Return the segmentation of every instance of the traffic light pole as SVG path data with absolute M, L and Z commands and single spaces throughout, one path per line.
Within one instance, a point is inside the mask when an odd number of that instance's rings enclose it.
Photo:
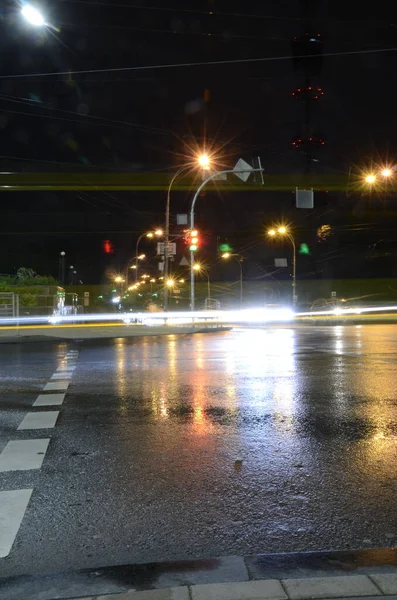
M 252 168 L 248 169 L 231 169 L 215 172 L 205 179 L 198 188 L 193 198 L 190 211 L 190 231 L 194 230 L 194 208 L 199 195 L 206 184 L 220 176 L 230 174 L 236 174 L 258 172 L 263 172 L 263 168 Z M 194 252 L 190 251 L 190 307 L 192 311 L 195 310 L 195 281 L 194 260 Z

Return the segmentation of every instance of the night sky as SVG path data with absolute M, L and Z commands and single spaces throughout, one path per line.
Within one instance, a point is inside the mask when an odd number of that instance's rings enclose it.
M 21 20 L 19 3 L 5 0 L 0 13 L 0 170 L 4 172 L 44 172 L 173 173 L 182 163 L 190 148 L 203 144 L 223 148 L 223 163 L 232 166 L 240 155 L 247 161 L 260 154 L 266 173 L 290 174 L 306 172 L 328 175 L 353 173 L 372 162 L 396 164 L 396 51 L 326 56 L 335 53 L 397 48 L 397 4 L 381 1 L 366 7 L 362 2 L 294 0 L 243 3 L 232 0 L 134 2 L 126 1 L 54 0 L 38 4 L 53 28 L 33 29 Z M 294 209 L 292 192 L 206 193 L 196 214 L 205 242 L 203 257 L 210 263 L 216 261 L 217 238 L 227 239 L 246 260 L 248 279 L 274 276 L 273 257 L 281 254 L 264 239 L 265 227 L 280 218 L 293 224 L 298 243 L 309 242 L 311 256 L 300 256 L 299 277 L 396 276 L 395 202 L 391 194 L 349 194 L 342 190 L 318 195 L 312 212 Z M 157 192 L 1 192 L 0 219 L 0 273 L 11 273 L 21 266 L 31 267 L 40 273 L 57 275 L 59 251 L 67 251 L 67 264 L 73 264 L 86 284 L 100 282 L 109 268 L 120 270 L 133 255 L 137 236 L 147 228 L 164 224 L 165 193 Z M 254 62 L 77 74 L 73 72 L 130 67 L 289 57 L 293 54 L 292 38 L 306 33 L 322 35 L 324 61 L 296 67 L 292 59 Z M 327 142 L 308 153 L 290 142 L 305 133 L 305 104 L 291 93 L 308 82 L 325 93 L 316 103 L 311 102 L 308 132 Z M 185 212 L 192 196 L 187 192 L 173 194 L 173 208 Z M 111 239 L 116 252 L 109 256 L 101 250 L 103 240 Z M 318 235 L 318 228 L 330 224 L 330 236 Z M 60 73 L 65 75 L 25 77 L 32 73 Z M 217 276 L 229 277 L 225 267 Z

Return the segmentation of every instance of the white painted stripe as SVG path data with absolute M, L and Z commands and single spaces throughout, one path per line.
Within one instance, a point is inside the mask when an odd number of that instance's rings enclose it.
M 58 391 L 66 390 L 68 389 L 70 382 L 66 381 L 61 381 L 57 382 L 50 382 L 45 385 L 43 389 L 43 391 L 53 391 L 60 390 Z
M 74 373 L 68 372 L 57 372 L 53 374 L 50 379 L 53 380 L 68 380 L 72 378 L 73 374 Z
M 27 507 L 33 490 L 31 489 L 20 489 L 22 490 L 6 491 L 0 492 L 0 558 L 6 557 L 10 552 L 13 544 L 16 537 Z
M 45 412 L 33 412 L 27 413 L 18 428 L 18 430 L 45 429 L 52 428 L 55 426 L 59 412 L 60 411 L 47 411 Z
M 59 366 L 57 369 L 57 372 L 70 372 L 74 371 L 76 367 L 73 365 L 67 365 L 63 366 Z
M 38 469 L 41 467 L 50 439 L 35 439 L 31 440 L 9 441 L 0 456 L 0 472 L 4 472 L 22 470 Z
M 45 406 L 51 406 L 60 405 L 64 402 L 65 395 L 64 393 L 60 393 L 58 394 L 47 394 L 39 395 L 33 405 L 34 407 Z

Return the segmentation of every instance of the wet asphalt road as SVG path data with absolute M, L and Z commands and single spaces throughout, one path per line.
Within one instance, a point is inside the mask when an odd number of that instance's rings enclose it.
M 49 572 L 117 564 L 241 554 L 393 546 L 397 537 L 397 325 L 368 326 L 243 329 L 206 335 L 156 337 L 70 344 L 5 344 L 0 346 L 0 453 L 10 440 L 51 438 L 41 470 L 0 473 L 0 491 L 33 488 L 33 493 L 9 557 L 0 559 L 0 576 Z M 23 418 L 69 348 L 80 348 L 78 363 L 55 427 L 51 430 L 15 431 Z

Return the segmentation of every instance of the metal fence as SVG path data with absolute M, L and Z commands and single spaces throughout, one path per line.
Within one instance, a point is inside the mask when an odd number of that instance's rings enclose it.
M 11 292 L 0 292 L 0 317 L 3 318 L 14 318 L 14 319 L 19 317 L 19 296 Z

